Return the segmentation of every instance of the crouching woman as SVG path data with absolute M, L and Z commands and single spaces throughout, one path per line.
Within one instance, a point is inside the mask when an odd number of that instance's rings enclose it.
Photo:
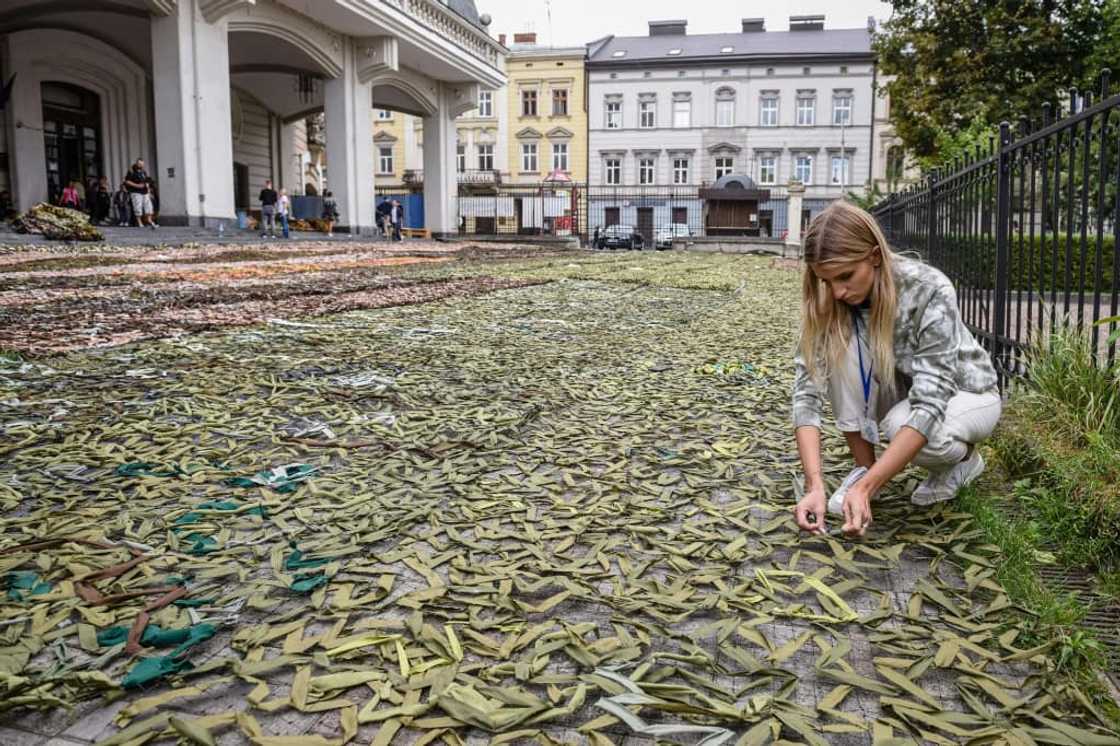
M 992 434 L 1002 411 L 996 375 L 989 356 L 961 321 L 953 285 L 940 271 L 922 262 L 893 254 L 873 216 L 843 200 L 833 203 L 813 220 L 805 235 L 801 330 L 792 403 L 797 443 L 804 475 L 804 496 L 793 509 L 799 528 L 816 534 L 826 531 L 826 512 L 841 516 L 843 533 L 863 536 L 872 521 L 872 501 L 882 487 L 912 462 L 930 472 L 910 498 L 915 505 L 927 505 L 951 499 L 985 469 L 977 444 Z M 839 490 L 828 498 L 822 476 L 820 429 L 823 397 L 828 396 L 838 429 L 844 434 L 855 467 Z M 877 458 L 876 447 L 883 439 L 885 447 Z

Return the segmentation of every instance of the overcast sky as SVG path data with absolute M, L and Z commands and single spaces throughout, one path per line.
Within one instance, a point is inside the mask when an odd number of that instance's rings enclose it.
M 891 5 L 877 0 L 793 0 L 766 2 L 727 2 L 723 0 L 585 0 L 475 0 L 479 10 L 492 16 L 491 32 L 495 37 L 504 32 L 511 41 L 514 32 L 537 31 L 539 44 L 562 46 L 577 46 L 609 34 L 620 36 L 646 35 L 648 20 L 687 19 L 689 33 L 738 32 L 742 17 L 765 17 L 767 30 L 787 30 L 790 15 L 824 14 L 826 28 L 863 28 L 869 15 L 883 21 L 891 15 Z M 551 29 L 548 11 L 551 4 Z

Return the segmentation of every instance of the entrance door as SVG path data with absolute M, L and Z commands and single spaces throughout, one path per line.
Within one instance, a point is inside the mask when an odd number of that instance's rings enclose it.
M 41 86 L 43 109 L 43 125 L 49 202 L 57 202 L 63 189 L 69 181 L 76 180 L 86 189 L 90 180 L 97 180 L 104 173 L 101 154 L 99 98 L 97 94 L 80 87 L 62 83 L 44 82 Z M 112 190 L 117 185 L 109 185 Z
M 672 207 L 672 222 L 675 224 L 688 224 L 688 211 L 687 207 Z
M 249 186 L 249 169 L 247 165 L 241 163 L 233 162 L 233 178 L 235 205 L 237 209 L 249 210 L 251 203 L 251 198 Z
M 765 237 L 773 237 L 773 210 L 760 210 L 758 219 L 761 235 Z
M 645 247 L 654 247 L 653 213 L 653 207 L 639 207 L 637 210 L 637 232 L 642 236 Z
M 608 227 L 620 224 L 620 207 L 606 207 L 604 219 L 605 223 L 604 227 Z

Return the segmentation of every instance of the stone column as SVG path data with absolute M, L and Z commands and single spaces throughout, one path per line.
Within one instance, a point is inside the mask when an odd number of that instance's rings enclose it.
M 435 236 L 456 234 L 458 230 L 458 186 L 455 165 L 457 135 L 454 119 L 448 110 L 444 83 L 439 85 L 437 112 L 423 118 L 423 155 L 425 227 Z
M 229 59 L 227 24 L 222 20 L 210 24 L 194 11 L 198 3 L 177 3 L 170 15 L 152 17 L 151 25 L 153 92 L 159 172 L 151 175 L 158 181 L 160 192 L 160 221 L 169 225 L 213 225 L 234 220 L 233 152 L 231 130 Z
M 805 187 L 800 181 L 790 180 L 788 188 L 788 204 L 787 208 L 788 226 L 785 246 L 783 250 L 783 257 L 787 249 L 792 251 L 795 256 L 800 256 L 801 250 L 801 214 Z
M 458 235 L 458 180 L 456 168 L 456 154 L 457 134 L 456 119 L 461 113 L 477 106 L 478 85 L 438 83 L 437 110 L 423 118 L 423 151 L 425 227 L 430 230 L 433 236 Z
M 340 216 L 336 229 L 356 234 L 371 234 L 374 230 L 374 166 L 371 85 L 360 82 L 357 51 L 353 40 L 348 39 L 343 42 L 343 73 L 339 78 L 329 79 L 325 86 L 325 110 L 327 181 L 326 188 L 331 192 L 338 205 Z
M 9 159 L 10 190 L 16 209 L 22 212 L 48 198 L 47 186 L 40 80 L 31 67 L 30 55 L 9 37 L 4 37 L 0 42 L 3 46 L 3 68 L 5 79 L 14 73 L 17 77 L 3 115 Z
M 286 123 L 281 123 L 279 141 L 279 158 L 280 186 L 287 189 L 289 196 L 302 195 L 304 190 L 303 171 L 303 155 L 306 151 L 306 128 L 303 119 L 299 119 Z

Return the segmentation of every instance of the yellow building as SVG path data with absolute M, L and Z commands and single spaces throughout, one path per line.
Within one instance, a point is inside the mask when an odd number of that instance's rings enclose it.
M 374 167 L 375 183 L 377 187 L 402 187 L 416 166 L 414 162 L 420 157 L 416 154 L 421 120 L 415 116 L 385 109 L 375 109 L 373 113 Z
M 508 93 L 508 172 L 512 183 L 534 183 L 542 181 L 558 170 L 564 172 L 574 181 L 586 182 L 588 130 L 585 66 L 586 49 L 582 47 L 561 48 L 536 46 L 536 33 L 515 34 L 507 59 Z

